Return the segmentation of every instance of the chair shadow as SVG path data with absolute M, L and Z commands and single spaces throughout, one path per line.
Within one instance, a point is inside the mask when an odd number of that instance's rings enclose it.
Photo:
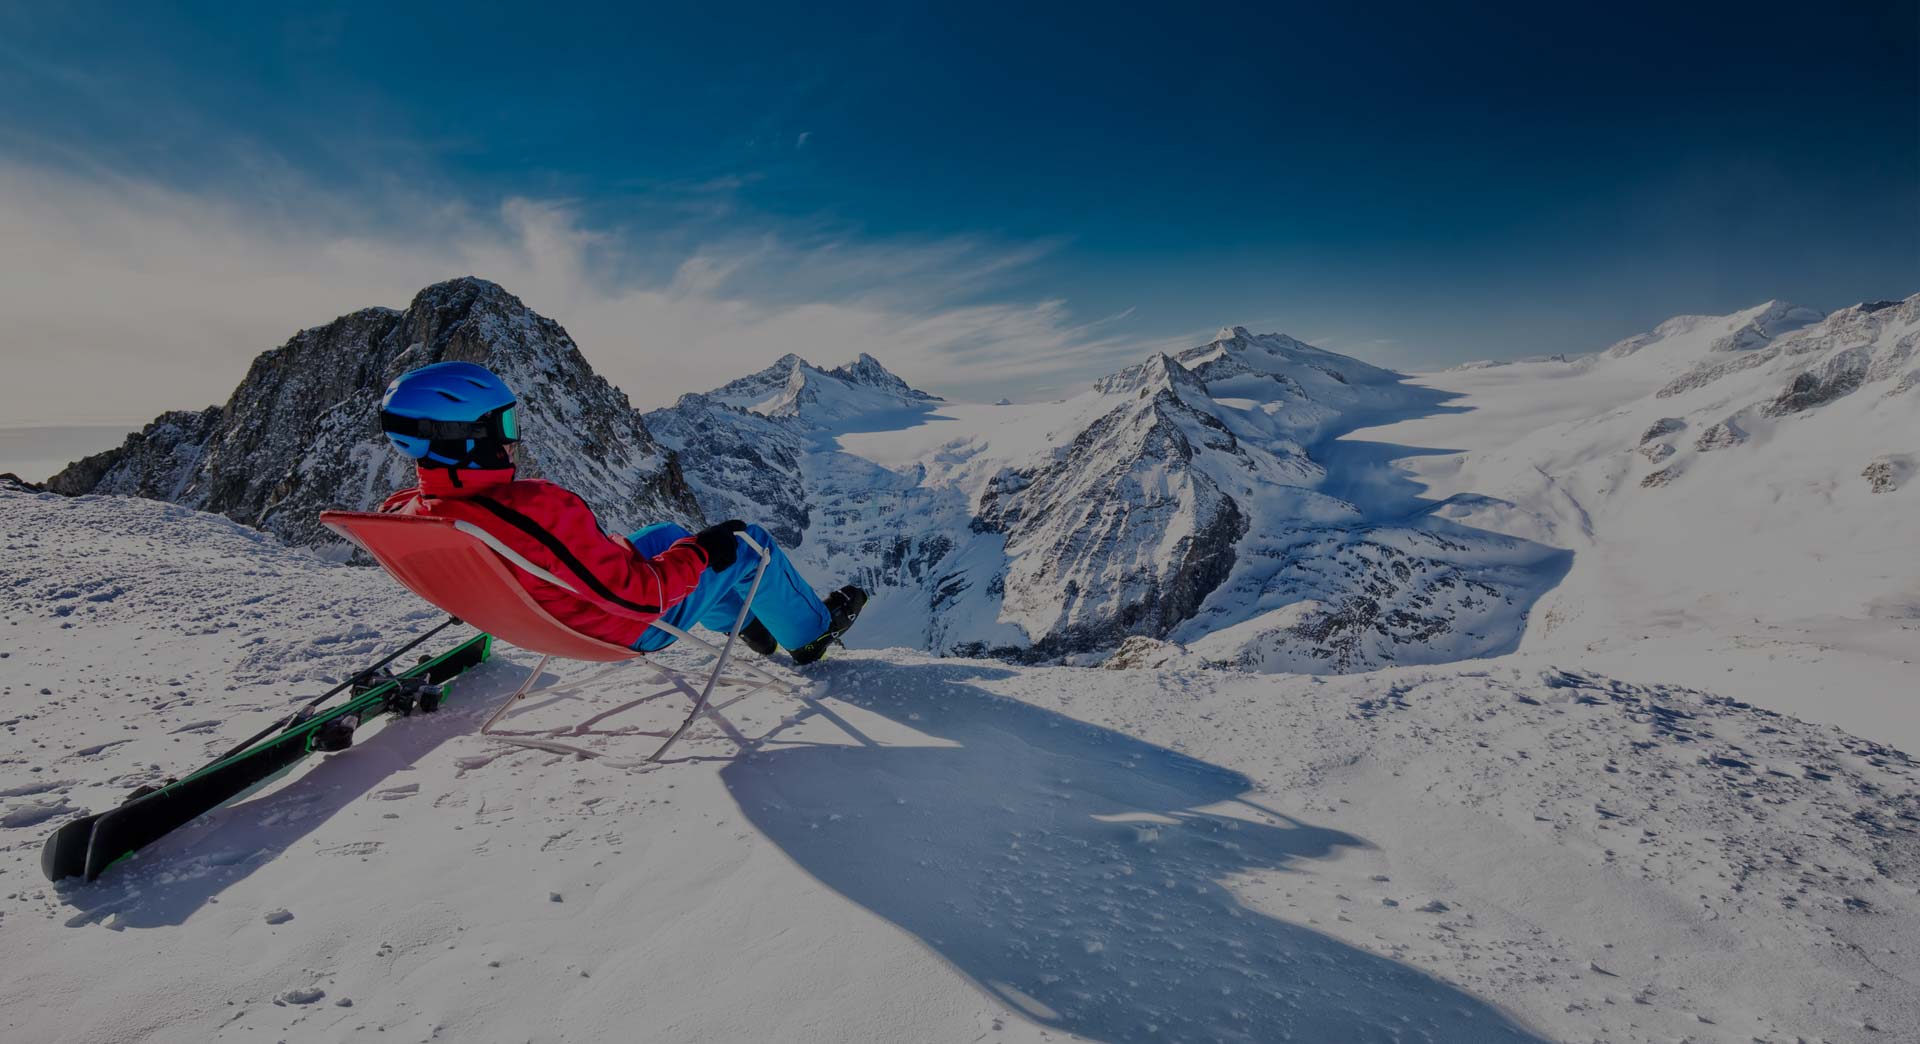
M 1234 878 L 1261 871 L 1296 871 L 1295 863 L 1367 844 L 1347 833 L 1268 813 L 1275 826 L 1206 810 L 1229 801 L 1266 813 L 1246 799 L 1255 786 L 1247 777 L 1132 737 L 984 691 L 970 681 L 1008 677 L 1005 669 L 963 664 L 901 665 L 866 659 L 822 670 L 837 699 L 935 738 L 935 746 L 809 746 L 749 752 L 720 774 L 746 816 L 811 876 L 918 938 L 988 994 L 1043 1026 L 1097 1040 L 1534 1041 L 1541 1039 L 1494 1006 L 1424 972 L 1242 905 L 1226 887 Z
M 450 740 L 473 734 L 494 708 L 524 678 L 525 666 L 495 661 L 459 678 L 440 711 L 387 722 L 340 755 L 311 756 L 294 765 L 295 780 L 269 793 L 219 807 L 155 842 L 95 883 L 62 885 L 62 898 L 76 909 L 67 925 L 77 927 L 115 915 L 114 928 L 145 928 L 178 925 L 230 887 L 265 866 L 337 814 Z

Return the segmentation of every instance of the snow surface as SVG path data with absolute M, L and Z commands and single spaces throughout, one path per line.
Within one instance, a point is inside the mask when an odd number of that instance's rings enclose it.
M 1625 684 L 1528 650 L 1493 660 L 1332 677 L 1020 666 L 891 650 L 849 652 L 816 668 L 817 701 L 755 698 L 725 710 L 728 731 L 702 725 L 670 765 L 645 771 L 637 760 L 680 709 L 648 701 L 636 668 L 573 665 L 555 672 L 504 728 L 567 735 L 608 755 L 585 762 L 482 740 L 475 728 L 533 659 L 514 650 L 460 681 L 443 712 L 362 730 L 352 751 L 313 758 L 243 801 L 206 816 L 90 885 L 48 886 L 37 870 L 41 840 L 57 824 L 212 755 L 437 617 L 375 571 L 333 564 L 220 518 L 145 500 L 0 492 L 0 726 L 0 1038 L 24 1041 L 1142 1040 L 1465 1041 L 1894 1041 L 1920 1038 L 1920 766 L 1893 749 L 1718 696 L 1665 684 Z

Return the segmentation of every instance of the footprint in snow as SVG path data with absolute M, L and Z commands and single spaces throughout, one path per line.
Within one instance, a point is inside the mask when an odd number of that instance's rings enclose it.
M 52 790 L 63 789 L 72 785 L 73 781 L 67 780 L 48 780 L 40 782 L 31 783 L 5 788 L 0 788 L 0 797 L 21 797 L 44 793 Z
M 53 818 L 73 812 L 77 810 L 65 801 L 61 800 L 56 802 L 30 802 L 17 806 L 0 816 L 0 827 L 17 828 L 32 826 Z

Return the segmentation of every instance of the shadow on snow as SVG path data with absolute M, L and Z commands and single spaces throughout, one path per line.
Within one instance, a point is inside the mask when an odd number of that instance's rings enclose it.
M 811 875 L 855 902 L 914 935 L 995 998 L 1044 1026 L 1100 1040 L 1501 1041 L 1538 1039 L 1493 1006 L 1438 978 L 1241 904 L 1226 887 L 1234 878 L 1263 871 L 1295 871 L 1297 863 L 1366 844 L 1352 835 L 1274 814 L 1248 801 L 1249 778 L 1128 736 L 984 691 L 968 681 L 1007 677 L 1005 669 L 961 664 L 898 665 L 865 660 L 826 671 L 836 698 L 933 737 L 930 746 L 802 746 L 753 752 L 726 767 L 721 775 L 748 818 Z M 1233 801 L 1262 823 L 1209 808 Z

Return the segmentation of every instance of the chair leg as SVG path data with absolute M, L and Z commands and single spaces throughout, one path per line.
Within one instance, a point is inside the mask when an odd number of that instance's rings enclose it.
M 751 608 L 769 562 L 769 555 L 743 532 L 739 538 L 759 553 L 759 564 L 734 625 L 719 653 L 717 660 L 692 710 L 677 729 L 646 760 L 650 763 L 658 763 L 666 753 L 707 710 L 712 692 L 725 670 L 732 648 L 751 613 Z
M 520 685 L 500 706 L 481 728 L 480 735 L 503 743 L 562 754 L 569 754 L 591 758 L 600 756 L 596 752 L 579 747 L 552 741 L 495 734 L 491 730 L 513 705 L 530 693 L 550 657 L 543 655 Z
M 513 704 L 528 694 L 551 657 L 543 655 L 516 690 L 506 699 L 483 725 L 480 731 L 482 735 L 487 735 L 495 724 L 503 717 Z

